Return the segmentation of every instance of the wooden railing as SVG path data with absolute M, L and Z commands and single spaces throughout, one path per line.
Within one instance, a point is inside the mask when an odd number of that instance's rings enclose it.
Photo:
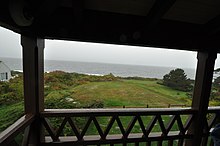
M 158 108 L 154 109 L 148 108 L 130 108 L 126 109 L 46 109 L 40 116 L 42 124 L 45 130 L 44 134 L 45 140 L 41 141 L 41 145 L 93 145 L 146 145 L 150 146 L 151 145 L 181 146 L 185 145 L 185 141 L 192 139 L 193 135 L 189 134 L 188 130 L 194 118 L 197 114 L 195 110 L 188 108 Z M 27 131 L 29 125 L 35 120 L 34 116 L 29 115 L 23 117 L 5 131 L 0 134 L 0 145 L 6 145 L 10 143 L 17 134 L 26 128 Z M 207 118 L 207 122 L 204 131 L 203 144 L 204 146 L 208 145 L 209 146 L 213 145 L 209 137 L 210 132 L 217 121 L 220 114 L 220 107 L 213 107 L 208 109 Z M 25 138 L 22 142 L 28 144 L 28 138 Z
M 29 126 L 34 120 L 35 119 L 34 115 L 27 115 L 23 116 L 13 124 L 4 131 L 1 133 L 0 134 L 0 144 L 1 146 L 12 145 L 17 146 L 15 145 L 19 145 L 21 144 L 17 144 L 15 140 L 14 142 L 14 138 L 20 133 L 26 129 L 27 129 L 27 133 L 29 128 Z M 25 144 L 28 143 L 28 137 L 24 137 L 23 140 L 23 145 L 27 145 Z
M 207 145 L 208 145 L 212 146 L 213 144 L 213 143 L 210 139 L 210 133 L 213 129 L 215 125 L 220 123 L 220 107 L 209 107 L 208 109 L 206 124 L 203 131 L 203 138 L 202 142 L 204 146 Z
M 44 145 L 51 142 L 57 145 L 63 145 L 67 144 L 78 145 L 84 145 L 111 144 L 109 145 L 120 144 L 134 143 L 137 145 L 144 143 L 148 145 L 155 143 L 158 145 L 168 145 L 170 146 L 178 144 L 183 146 L 184 140 L 192 138 L 193 135 L 187 134 L 187 130 L 192 122 L 195 112 L 191 109 L 187 108 L 177 109 L 141 109 L 133 108 L 135 109 L 128 108 L 130 109 L 88 109 L 66 110 L 46 110 L 42 114 L 42 122 L 45 127 L 47 134 Z M 56 120 L 53 118 L 58 118 L 58 117 L 62 119 L 60 125 L 56 126 L 51 124 L 50 120 Z M 65 126 L 68 124 L 72 132 L 66 135 L 61 131 L 65 131 Z M 77 118 L 82 118 L 78 120 L 82 120 L 86 123 L 82 126 L 80 122 L 77 123 Z

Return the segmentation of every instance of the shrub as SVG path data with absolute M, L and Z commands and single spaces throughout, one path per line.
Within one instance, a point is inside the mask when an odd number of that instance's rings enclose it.
M 92 100 L 92 101 L 88 103 L 88 104 L 83 107 L 84 108 L 104 108 L 104 104 L 103 101 L 97 100 Z
M 176 68 L 178 69 L 171 70 L 170 73 L 163 76 L 163 83 L 164 85 L 172 88 L 177 90 L 184 91 L 191 91 L 192 89 L 192 87 L 190 79 L 188 79 L 186 74 L 185 73 L 183 69 L 182 69 Z

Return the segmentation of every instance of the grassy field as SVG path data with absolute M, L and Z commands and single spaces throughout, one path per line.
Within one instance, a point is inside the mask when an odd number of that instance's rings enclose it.
M 169 104 L 185 104 L 189 106 L 190 106 L 190 101 L 187 96 L 185 92 L 174 90 L 165 86 L 158 84 L 158 80 L 149 80 L 151 79 L 143 81 L 137 80 L 122 80 L 110 82 L 93 82 L 86 84 L 78 86 L 77 87 L 72 89 L 73 93 L 72 98 L 80 102 L 81 103 L 87 103 L 88 101 L 95 100 L 101 101 L 104 103 L 104 107 L 123 107 L 121 106 L 130 107 L 147 107 L 147 105 L 150 107 L 168 107 Z
M 45 108 L 120 108 L 124 107 L 128 108 L 135 107 L 147 107 L 151 108 L 160 107 L 169 107 L 169 105 L 182 105 L 191 106 L 191 99 L 188 97 L 186 92 L 178 91 L 157 83 L 162 81 L 161 80 L 155 79 L 139 78 L 135 79 L 119 78 L 111 75 L 101 76 L 91 76 L 79 74 L 70 74 L 62 72 L 45 73 Z M 8 83 L 0 83 L 0 91 L 8 91 L 0 93 L 0 131 L 2 131 L 23 115 L 24 111 L 23 105 L 22 84 L 22 76 L 18 77 Z M 102 129 L 105 129 L 111 117 L 102 117 L 97 119 Z M 134 117 L 120 117 L 122 123 L 125 129 L 133 118 Z M 115 122 L 109 134 L 116 134 L 120 133 L 120 129 L 116 122 Z M 51 124 L 55 127 L 59 127 L 62 120 L 58 118 L 51 118 Z M 74 121 L 82 128 L 86 122 L 87 118 L 74 119 Z M 87 134 L 98 134 L 94 124 L 90 124 Z M 146 126 L 152 120 L 153 116 L 141 116 L 142 120 Z M 141 129 L 139 123 L 137 122 L 131 132 L 134 133 L 140 133 Z M 67 125 L 64 130 L 63 134 L 66 135 L 73 133 L 69 125 Z M 162 116 L 165 125 L 170 121 L 171 117 L 169 116 Z M 158 123 L 156 123 L 152 131 L 162 131 Z M 177 124 L 173 124 L 175 125 L 172 130 L 178 130 Z M 185 122 L 187 118 L 183 117 Z M 9 97 L 13 96 L 13 98 Z
M 7 128 L 8 126 L 12 124 L 23 115 L 24 111 L 23 104 L 23 102 L 18 102 L 20 103 L 17 103 L 5 106 L 6 105 L 0 106 L 0 132 Z
M 96 103 L 102 103 L 101 107 L 107 108 L 111 108 L 134 107 L 167 107 L 171 104 L 184 104 L 190 107 L 191 101 L 187 96 L 185 92 L 178 91 L 156 83 L 160 80 L 154 79 L 135 80 L 123 79 L 119 79 L 111 81 L 97 81 L 88 82 L 75 86 L 74 84 L 73 86 L 59 85 L 66 88 L 60 88 L 56 90 L 50 90 L 45 97 L 45 102 L 46 108 L 88 108 L 86 107 L 93 108 L 98 106 L 90 106 Z M 15 103 L 0 106 L 0 132 L 21 116 L 23 115 L 23 103 L 24 102 L 20 101 Z
M 128 107 L 168 107 L 169 104 L 174 104 L 179 105 L 184 104 L 190 107 L 191 101 L 187 96 L 186 92 L 177 91 L 157 83 L 161 80 L 154 79 L 134 80 L 123 79 L 119 79 L 119 80 L 103 82 L 87 82 L 86 84 L 82 84 L 75 87 L 71 86 L 64 90 L 60 91 L 56 90 L 48 94 L 47 98 L 51 98 L 64 97 L 61 99 L 59 98 L 60 101 L 66 98 L 73 99 L 69 101 L 77 105 L 82 105 L 85 107 L 90 107 L 85 105 L 94 102 L 103 103 L 104 108 L 122 108 L 123 106 Z M 97 119 L 104 132 L 104 130 L 108 124 L 110 117 L 102 117 Z M 122 123 L 124 128 L 126 129 L 131 121 L 133 117 L 119 117 Z M 98 133 L 93 122 L 89 127 L 86 134 L 90 135 L 94 135 L 98 134 Z M 120 129 L 116 121 L 108 134 L 120 134 Z M 151 121 L 154 116 L 142 116 L 142 118 L 144 125 L 148 125 Z M 137 121 L 131 132 L 134 133 L 142 133 L 140 126 Z M 162 116 L 163 121 L 165 125 L 171 120 L 171 116 Z M 152 131 L 156 132 L 161 131 L 161 129 L 158 122 L 154 126 Z M 87 120 L 83 118 L 74 121 L 80 123 L 81 127 L 83 127 Z M 71 136 L 72 132 L 71 128 L 68 124 L 65 129 L 65 133 L 69 133 Z M 171 130 L 179 130 L 176 122 Z M 187 117 L 182 116 L 183 123 L 187 121 Z M 56 120 L 52 118 L 53 123 L 61 123 L 59 122 L 55 122 Z M 55 124 L 54 126 L 58 128 L 59 125 Z
M 150 107 L 168 107 L 169 104 L 183 104 L 190 105 L 190 101 L 186 95 L 186 92 L 183 92 L 171 89 L 165 86 L 158 84 L 158 80 L 148 79 L 150 80 L 139 81 L 141 80 L 122 80 L 111 82 L 94 82 L 79 86 L 73 89 L 74 95 L 73 93 L 73 98 L 82 103 L 86 103 L 93 100 L 103 101 L 105 107 L 109 108 L 116 107 L 147 107 L 147 105 Z M 133 117 L 120 117 L 124 127 L 127 127 Z M 104 118 L 103 117 L 98 119 L 99 123 L 101 123 L 103 130 L 107 124 L 109 120 L 108 117 Z M 110 134 L 120 133 L 120 130 L 116 122 L 111 130 Z M 141 117 L 146 126 L 152 120 L 153 116 L 144 116 L 146 117 Z M 132 133 L 140 133 L 141 131 L 139 123 L 137 122 L 132 130 Z M 162 116 L 165 126 L 170 120 L 171 116 Z M 89 134 L 96 134 L 96 130 L 94 125 L 91 125 Z M 159 124 L 160 123 L 156 123 L 152 131 L 161 131 Z M 172 130 L 179 130 L 176 123 Z M 184 122 L 185 122 L 187 118 L 182 117 Z

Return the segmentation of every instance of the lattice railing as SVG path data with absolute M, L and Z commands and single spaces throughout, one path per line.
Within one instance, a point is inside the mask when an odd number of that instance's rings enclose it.
M 185 140 L 189 140 L 194 136 L 187 133 L 188 130 L 197 112 L 189 108 L 173 109 L 166 108 L 164 109 L 136 109 L 84 109 L 64 110 L 60 109 L 52 110 L 46 110 L 41 113 L 41 120 L 42 124 L 45 128 L 45 141 L 42 142 L 41 145 L 103 145 L 141 145 L 154 146 L 158 145 L 171 146 L 180 146 L 185 145 Z M 4 132 L 0 133 L 0 145 L 13 144 L 14 138 L 25 129 L 26 132 L 23 141 L 23 145 L 28 145 L 29 141 L 29 129 L 30 125 L 36 118 L 32 115 L 26 115 L 21 118 L 15 123 L 5 130 Z M 212 107 L 208 109 L 207 118 L 207 122 L 204 128 L 202 146 L 213 146 L 213 143 L 210 138 L 209 135 L 216 123 L 220 123 L 219 119 L 220 115 L 220 107 Z
M 27 115 L 23 116 L 15 122 L 15 123 L 10 126 L 4 131 L 0 133 L 0 146 L 12 146 L 27 145 L 28 143 L 28 134 L 25 136 L 23 136 L 23 140 L 22 140 L 18 142 L 15 140 L 16 136 L 17 136 L 25 131 L 25 133 L 28 133 L 28 130 L 31 123 L 35 120 L 35 116 L 33 115 Z
M 213 142 L 211 140 L 210 136 L 209 136 L 211 131 L 212 131 L 215 125 L 220 123 L 220 108 L 218 107 L 209 107 L 207 114 L 207 119 L 203 132 L 203 140 L 202 142 L 204 146 L 208 145 L 213 146 Z
M 177 145 L 183 145 L 185 140 L 193 137 L 187 133 L 187 131 L 193 120 L 195 113 L 192 109 L 187 108 L 177 109 L 136 109 L 94 109 L 54 110 L 46 110 L 42 114 L 42 122 L 46 130 L 46 136 L 45 143 L 52 142 L 55 144 L 65 144 L 65 143 L 77 145 L 95 145 L 108 144 L 112 145 L 117 144 L 125 144 L 132 143 L 136 145 L 141 145 L 141 143 L 146 143 L 143 145 L 155 145 L 166 145 L 170 146 Z M 59 120 L 59 124 L 57 123 Z

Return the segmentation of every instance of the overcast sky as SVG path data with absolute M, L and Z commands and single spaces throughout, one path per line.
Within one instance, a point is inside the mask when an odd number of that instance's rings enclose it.
M 45 51 L 45 59 L 54 60 L 70 60 L 74 61 L 95 62 L 113 63 L 124 64 L 144 65 L 157 66 L 165 66 L 187 68 L 195 68 L 197 59 L 196 58 L 196 52 L 171 50 L 155 48 L 143 47 L 139 47 L 116 45 L 112 45 L 92 43 L 75 42 L 65 41 L 50 40 L 46 40 Z M 0 57 L 20 58 L 22 57 L 21 52 L 20 39 L 20 35 L 13 32 L 0 27 Z M 220 67 L 220 62 L 218 58 L 216 62 L 216 67 Z

